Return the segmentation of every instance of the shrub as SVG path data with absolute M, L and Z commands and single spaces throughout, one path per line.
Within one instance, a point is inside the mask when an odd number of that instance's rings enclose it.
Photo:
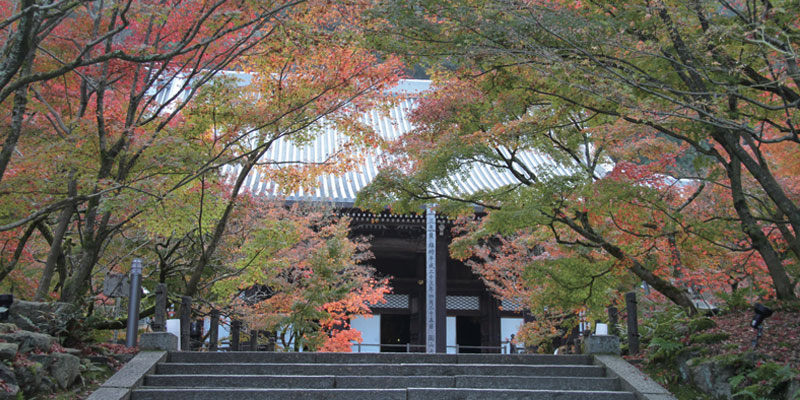
M 694 344 L 706 344 L 719 343 L 723 341 L 729 339 L 730 335 L 726 333 L 701 333 L 690 336 L 690 342 Z
M 689 329 L 691 333 L 695 333 L 700 332 L 716 327 L 716 323 L 711 318 L 705 317 L 696 319 L 689 321 Z
M 730 381 L 734 399 L 782 399 L 786 397 L 786 393 L 792 380 L 798 375 L 797 371 L 788 366 L 782 366 L 773 362 L 768 362 L 759 365 L 748 372 L 745 371 L 733 377 Z

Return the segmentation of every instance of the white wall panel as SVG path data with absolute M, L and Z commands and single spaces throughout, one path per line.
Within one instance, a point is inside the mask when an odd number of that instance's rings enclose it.
M 375 315 L 369 318 L 361 316 L 352 319 L 350 323 L 352 329 L 355 329 L 361 332 L 362 340 L 361 353 L 375 353 L 380 352 L 380 346 L 366 346 L 369 344 L 375 345 L 380 344 L 380 315 Z M 353 352 L 358 352 L 357 344 L 352 346 Z
M 516 336 L 520 326 L 524 323 L 522 318 L 501 318 L 501 342 L 507 342 L 510 338 L 513 333 Z M 509 346 L 507 343 L 503 345 L 504 349 L 504 353 L 509 354 Z
M 456 348 L 454 347 L 456 344 L 456 317 L 452 316 L 448 316 L 446 319 L 446 338 L 447 354 L 456 354 Z

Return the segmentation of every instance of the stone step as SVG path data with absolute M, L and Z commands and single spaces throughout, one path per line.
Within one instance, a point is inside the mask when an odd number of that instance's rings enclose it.
M 533 376 L 458 376 L 456 379 L 456 388 L 482 388 L 505 389 L 548 390 L 596 391 L 617 391 L 621 389 L 618 378 L 594 377 L 575 377 L 545 376 L 541 377 Z
M 132 391 L 131 400 L 226 400 L 259 399 L 281 400 L 285 399 L 362 400 L 427 400 L 431 399 L 444 400 L 478 400 L 491 399 L 514 400 L 519 399 L 560 400 L 635 400 L 635 396 L 630 392 L 604 391 L 523 390 L 483 389 L 414 388 L 404 389 L 306 389 L 299 391 L 295 389 L 256 389 L 202 388 L 198 389 L 174 388 L 143 388 Z
M 503 376 L 552 376 L 575 377 L 605 377 L 605 372 L 602 367 L 586 365 L 520 365 L 498 364 L 417 364 L 412 363 L 402 364 L 339 364 L 317 363 L 170 363 L 158 364 L 155 374 L 178 375 L 221 375 L 330 375 L 334 372 L 338 375 L 377 376 L 445 376 L 468 375 Z
M 447 363 L 458 364 L 515 364 L 538 365 L 589 365 L 593 362 L 590 356 L 582 355 L 557 355 L 459 354 L 392 353 L 299 353 L 265 352 L 170 352 L 168 362 L 189 363 L 195 362 L 208 363 L 368 363 L 372 364 L 381 363 L 430 363 L 443 364 Z
M 275 400 L 317 399 L 322 400 L 376 400 L 380 399 L 391 400 L 407 400 L 407 389 L 305 389 L 301 390 L 293 389 L 241 389 L 219 388 L 191 388 L 175 387 L 173 388 L 142 388 L 133 390 L 131 394 L 131 400 L 256 400 L 264 399 Z
M 463 388 L 553 390 L 613 391 L 620 390 L 617 378 L 557 377 L 501 376 L 460 375 L 456 376 L 343 376 L 321 375 L 314 376 L 288 375 L 147 375 L 144 381 L 146 387 L 188 387 L 197 388 L 201 387 L 234 388 L 350 388 Z
M 205 387 L 228 388 L 253 388 L 257 389 L 268 388 L 296 388 L 325 389 L 336 388 L 336 377 L 319 375 L 314 376 L 302 375 L 231 375 L 187 375 L 146 375 L 144 381 L 144 387 L 176 387 L 199 388 Z

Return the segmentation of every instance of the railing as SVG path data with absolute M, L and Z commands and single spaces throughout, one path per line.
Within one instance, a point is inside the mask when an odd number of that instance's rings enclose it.
M 210 317 L 209 331 L 203 336 L 202 328 L 198 329 L 193 321 L 192 312 L 192 298 L 187 296 L 182 296 L 180 312 L 180 350 L 187 351 L 200 349 L 204 347 L 209 351 L 269 351 L 275 349 L 275 338 L 264 344 L 259 344 L 259 338 L 268 332 L 248 328 L 240 321 L 232 319 L 229 323 L 229 330 L 230 334 L 227 338 L 219 339 L 219 325 L 225 323 L 218 310 L 213 310 L 204 316 Z M 509 341 L 501 341 L 499 346 L 447 345 L 446 350 L 455 350 L 455 353 L 472 352 L 486 352 L 506 354 L 513 353 L 522 353 L 526 350 L 522 346 L 516 347 Z M 167 295 L 166 285 L 159 284 L 156 291 L 156 308 L 152 327 L 154 331 L 167 331 L 166 315 Z M 386 349 L 397 349 L 401 351 L 409 352 L 426 349 L 426 345 L 420 344 L 358 343 L 354 342 L 352 348 L 354 352 L 360 353 L 367 348 L 376 348 L 380 351 Z M 249 336 L 249 341 L 242 341 L 242 336 Z
M 413 344 L 409 343 L 403 344 L 391 344 L 369 343 L 363 343 L 353 342 L 353 348 L 354 352 L 358 353 L 362 353 L 363 347 L 372 348 L 378 347 L 379 351 L 383 348 L 387 348 L 392 349 L 394 348 L 403 350 L 403 348 L 406 352 L 410 352 L 414 349 L 425 349 L 426 345 Z
M 478 350 L 475 352 L 483 352 L 483 350 L 491 350 L 486 352 L 494 353 L 497 352 L 497 353 L 506 354 L 506 350 L 501 341 L 501 346 L 484 346 L 462 345 L 458 345 L 460 344 L 445 346 L 449 349 L 455 349 L 456 354 L 462 353 L 461 349 L 465 350 Z M 469 352 L 471 351 L 464 351 Z
M 482 352 L 484 350 L 490 350 L 490 352 L 495 352 L 503 354 L 516 354 L 524 352 L 524 348 L 514 348 L 512 353 L 511 341 L 501 341 L 500 346 L 481 346 L 459 345 L 460 344 L 446 346 L 447 350 L 454 349 L 456 353 L 463 353 L 462 350 L 478 350 L 478 352 Z M 406 352 L 410 352 L 414 349 L 425 349 L 427 345 L 413 344 L 408 343 L 404 344 L 392 344 L 370 343 L 361 343 L 353 342 L 353 352 L 360 353 L 366 348 L 377 348 L 380 350 L 386 348 L 392 348 L 405 349 Z

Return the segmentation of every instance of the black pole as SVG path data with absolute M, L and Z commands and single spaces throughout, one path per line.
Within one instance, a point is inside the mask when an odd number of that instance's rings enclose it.
M 130 288 L 128 314 L 127 326 L 126 345 L 128 347 L 135 347 L 137 343 L 140 303 L 141 282 L 142 274 L 142 260 L 138 258 L 133 259 L 130 274 Z
M 220 314 L 218 310 L 211 310 L 210 315 L 209 340 L 209 351 L 217 351 L 218 347 L 218 330 L 219 320 Z
M 612 306 L 607 309 L 608 313 L 609 323 L 609 334 L 614 335 L 618 335 L 618 331 L 617 327 L 618 321 L 618 309 Z
M 258 339 L 260 332 L 259 330 L 251 330 L 250 341 L 250 350 L 253 351 L 257 351 L 258 349 Z
M 763 332 L 763 328 L 762 326 L 758 326 L 756 336 L 754 340 L 752 342 L 752 349 L 754 350 L 758 347 L 759 341 L 761 337 Z
M 636 293 L 634 292 L 625 293 L 627 316 L 629 350 L 629 354 L 638 354 L 639 350 L 639 336 L 638 329 L 637 306 Z
M 192 298 L 189 296 L 182 296 L 181 299 L 180 322 L 180 346 L 182 351 L 190 351 L 191 349 L 190 329 L 191 319 L 191 308 Z
M 276 343 L 277 340 L 274 332 L 268 331 L 266 335 L 268 341 L 266 349 L 266 351 L 271 351 L 271 352 L 275 351 Z
M 156 288 L 156 301 L 154 319 L 152 326 L 153 332 L 166 332 L 166 318 L 167 296 L 167 287 L 165 283 L 159 283 Z
M 232 320 L 231 325 L 231 351 L 240 351 L 240 341 L 241 321 L 237 320 Z

